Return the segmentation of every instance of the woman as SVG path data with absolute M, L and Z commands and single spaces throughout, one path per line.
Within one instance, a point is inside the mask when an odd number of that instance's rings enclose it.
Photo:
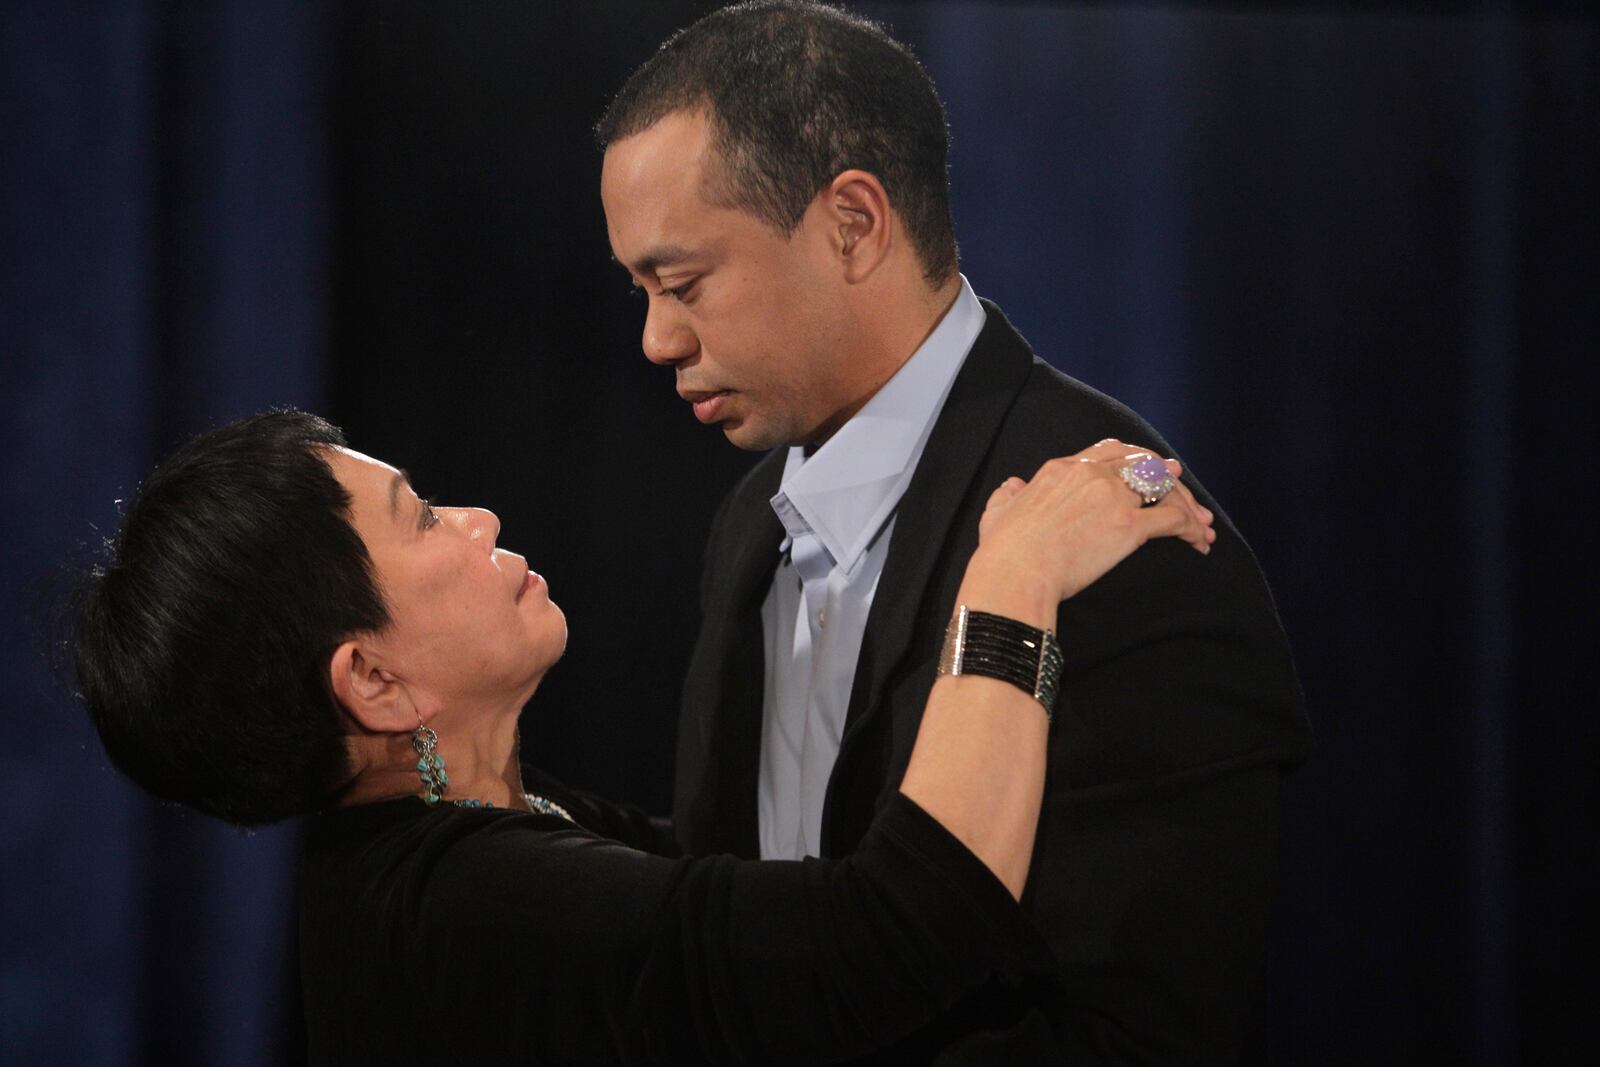
M 197 438 L 156 469 L 129 505 L 110 559 L 85 586 L 74 655 L 84 696 L 112 761 L 150 792 L 243 825 L 314 812 L 301 879 L 301 954 L 312 1060 L 330 1063 L 827 1061 L 885 1046 L 994 973 L 1026 975 L 1044 951 L 1016 905 L 1026 877 L 1043 781 L 1050 637 L 1056 607 L 1152 536 L 1177 536 L 1206 552 L 1211 518 L 1180 485 L 1153 508 L 1140 505 L 1173 483 L 1159 461 L 1110 441 L 996 489 L 958 599 L 968 611 L 946 645 L 950 672 L 933 686 L 905 780 L 852 857 L 796 863 L 669 857 L 670 842 L 645 819 L 541 779 L 526 793 L 517 746 L 517 716 L 565 647 L 565 620 L 524 558 L 496 547 L 498 520 L 482 509 L 436 507 L 416 496 L 402 472 L 346 448 L 340 431 L 312 415 L 281 411 L 242 420 Z

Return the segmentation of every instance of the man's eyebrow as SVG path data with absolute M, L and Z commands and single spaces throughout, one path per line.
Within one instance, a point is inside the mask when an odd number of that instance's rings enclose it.
M 622 264 L 641 276 L 655 274 L 663 267 L 671 266 L 690 258 L 692 254 L 690 250 L 681 246 L 673 245 L 652 249 L 633 264 Z M 617 258 L 613 255 L 613 261 Z

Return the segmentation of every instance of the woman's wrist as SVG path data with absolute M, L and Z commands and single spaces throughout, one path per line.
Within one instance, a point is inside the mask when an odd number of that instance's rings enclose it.
M 1035 570 L 980 547 L 973 553 L 956 601 L 972 610 L 1003 616 L 1040 629 L 1055 629 L 1060 600 L 1059 593 L 1051 581 Z

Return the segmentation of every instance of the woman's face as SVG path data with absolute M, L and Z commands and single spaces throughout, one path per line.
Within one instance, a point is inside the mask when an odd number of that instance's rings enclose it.
M 377 580 L 392 614 L 392 625 L 372 639 L 390 673 L 402 680 L 422 710 L 462 711 L 514 701 L 519 708 L 566 647 L 566 619 L 550 598 L 546 584 L 522 556 L 495 547 L 500 521 L 483 509 L 431 506 L 417 497 L 402 471 L 354 451 L 336 448 L 327 455 L 332 472 L 352 498 L 351 521 L 373 560 Z

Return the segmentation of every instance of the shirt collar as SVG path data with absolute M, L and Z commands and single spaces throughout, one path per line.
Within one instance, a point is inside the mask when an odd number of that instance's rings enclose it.
M 808 459 L 799 445 L 789 449 L 779 490 L 770 503 L 790 536 L 780 548 L 787 550 L 795 537 L 808 532 L 815 535 L 840 568 L 851 571 L 898 504 L 955 377 L 984 324 L 987 315 L 963 275 L 958 296 L 930 335 L 888 382 L 884 384 L 854 416 Z

